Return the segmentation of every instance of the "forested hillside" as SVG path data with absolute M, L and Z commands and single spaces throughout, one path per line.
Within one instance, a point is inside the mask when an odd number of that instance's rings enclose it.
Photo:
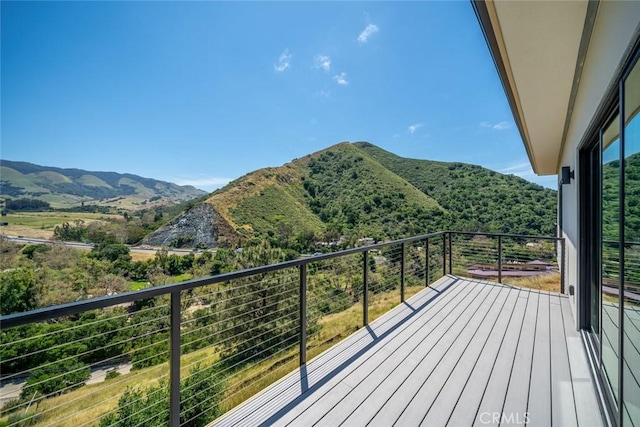
M 249 173 L 215 192 L 204 202 L 211 206 L 222 227 L 215 225 L 218 243 L 243 243 L 268 239 L 273 244 L 302 250 L 319 241 L 330 242 L 340 239 L 351 243 L 360 238 L 369 237 L 379 240 L 395 238 L 447 229 L 458 230 L 553 235 L 556 218 L 556 192 L 511 175 L 504 175 L 478 166 L 461 163 L 448 163 L 402 158 L 368 143 L 341 143 L 279 167 L 262 169 Z M 171 235 L 162 229 L 150 236 L 146 242 L 160 244 L 175 240 L 180 231 L 174 227 Z M 191 230 L 186 224 L 184 233 L 194 245 L 201 243 L 193 239 Z M 187 223 L 177 218 L 175 224 Z
M 426 230 L 434 231 L 443 225 L 442 219 L 444 212 L 437 202 L 397 175 L 381 165 L 364 152 L 351 144 L 342 144 L 298 162 L 305 173 L 304 187 L 307 191 L 305 197 L 313 213 L 319 217 L 329 230 L 342 234 L 355 234 L 359 237 L 373 237 L 377 239 L 394 238 L 422 233 Z
M 403 158 L 366 142 L 356 142 L 355 146 L 366 152 L 380 163 L 433 198 L 447 211 L 446 222 L 451 229 L 463 231 L 477 231 L 553 235 L 556 218 L 556 191 L 535 184 L 513 175 L 505 175 L 476 165 Z

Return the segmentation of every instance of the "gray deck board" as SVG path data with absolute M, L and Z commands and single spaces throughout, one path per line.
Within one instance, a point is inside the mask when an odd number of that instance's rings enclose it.
M 410 425 L 445 426 L 483 425 L 479 417 L 483 412 L 514 417 L 503 421 L 501 425 L 522 423 L 527 410 L 530 425 L 557 425 L 602 425 L 585 351 L 579 333 L 574 327 L 567 298 L 556 294 L 448 276 L 437 281 L 431 289 L 426 289 L 307 363 L 304 367 L 293 372 L 217 420 L 212 425 L 229 426 L 280 425 L 303 426 L 321 425 L 370 426 Z
M 406 303 L 381 317 L 377 321 L 370 325 L 370 329 L 362 329 L 310 361 L 303 370 L 290 374 L 245 404 L 245 410 L 230 414 L 225 421 L 225 425 L 256 425 L 283 410 L 277 407 L 271 412 L 258 410 L 264 402 L 274 400 L 292 402 L 299 400 L 298 404 L 285 414 L 283 418 L 292 418 L 301 408 L 311 405 L 319 394 L 316 389 L 322 386 L 332 386 L 340 383 L 339 373 L 345 376 L 358 365 L 347 363 L 352 359 L 368 349 L 374 341 L 373 335 L 380 336 L 387 334 L 397 334 L 401 332 L 396 326 L 401 321 L 410 317 L 415 310 L 425 304 L 429 304 L 430 311 L 425 310 L 421 315 L 428 316 L 445 308 L 452 299 L 459 297 L 459 293 L 451 292 L 436 300 L 430 301 L 438 296 L 438 292 L 457 284 L 450 281 L 440 281 L 433 284 L 432 289 L 428 289 L 415 296 Z M 410 319 L 408 323 L 417 323 L 417 315 L 415 319 Z M 308 395 L 304 400 L 298 399 L 304 394 Z M 306 384 L 306 390 L 303 390 L 302 384 Z M 376 346 L 377 351 L 385 350 Z M 345 365 L 343 371 L 339 370 Z M 274 416 L 273 422 L 277 421 Z
M 428 378 L 424 379 L 419 389 L 413 396 L 398 421 L 399 425 L 416 425 L 424 423 L 424 416 L 428 415 L 438 396 L 460 359 L 468 350 L 469 345 L 473 343 L 481 330 L 490 332 L 490 328 L 486 328 L 487 323 L 490 327 L 495 315 L 499 314 L 498 309 L 502 306 L 508 293 L 501 289 L 499 293 L 494 293 L 490 296 L 491 301 L 485 300 L 481 310 L 477 311 L 443 356 Z
M 478 286 L 476 289 L 470 288 L 462 288 L 457 294 L 452 293 L 443 297 L 442 304 L 433 306 L 417 317 L 413 323 L 400 333 L 387 336 L 384 343 L 370 353 L 363 355 L 363 363 L 351 366 L 314 392 L 304 403 L 277 420 L 276 425 L 286 425 L 293 422 L 299 425 L 304 424 L 306 420 L 321 416 L 335 405 L 330 403 L 338 392 L 334 390 L 335 385 L 340 383 L 349 384 L 353 387 L 357 386 L 362 379 L 374 372 L 378 376 L 377 367 L 393 354 L 395 360 L 403 360 L 399 355 L 405 353 L 410 355 L 410 349 L 415 347 L 416 343 L 411 341 L 420 342 L 423 335 L 428 336 L 431 332 L 440 330 L 442 324 L 447 325 L 456 313 L 464 311 L 455 309 L 461 304 L 468 304 L 482 289 Z M 426 329 L 423 322 L 429 322 L 433 325 L 433 329 Z M 414 340 L 416 331 L 421 334 Z M 344 394 L 346 396 L 350 390 L 346 390 Z M 401 349 L 396 355 L 394 351 Z
M 551 426 L 551 371 L 550 348 L 550 299 L 549 294 L 545 292 L 541 292 L 538 307 L 538 312 L 535 335 L 528 405 L 527 413 L 531 414 L 531 422 L 527 425 L 540 426 Z
M 512 307 L 505 307 L 505 313 L 511 311 L 509 318 L 504 315 L 494 328 L 468 379 L 451 412 L 448 422 L 450 426 L 473 425 L 490 377 L 495 367 L 497 356 L 501 350 L 509 330 L 520 329 L 528 300 L 529 293 L 526 289 L 512 295 L 517 295 L 517 299 Z
M 360 383 L 353 393 L 355 397 L 352 403 L 357 403 L 355 410 L 350 410 L 348 406 L 345 411 L 344 404 L 342 410 L 349 414 L 344 421 L 348 425 L 366 425 L 377 413 L 370 408 L 383 408 L 389 400 L 411 374 L 412 370 L 417 367 L 421 356 L 423 361 L 431 350 L 435 349 L 451 329 L 454 324 L 465 317 L 458 315 L 465 312 L 472 302 L 480 297 L 478 293 L 470 292 L 469 297 L 450 312 L 446 322 L 441 323 L 437 329 L 429 329 L 426 335 L 424 332 L 412 339 L 411 347 L 402 352 L 394 353 L 393 357 L 387 360 L 384 367 L 375 371 L 373 375 L 368 376 L 366 381 Z
M 399 376 L 402 381 L 398 386 L 392 388 L 384 384 L 380 389 L 384 392 L 393 392 L 388 401 L 380 409 L 373 420 L 372 425 L 390 425 L 396 422 L 400 425 L 419 424 L 422 416 L 415 415 L 411 405 L 413 399 L 417 394 L 426 380 L 431 378 L 445 358 L 451 347 L 456 343 L 458 338 L 467 334 L 470 329 L 465 327 L 474 320 L 479 321 L 494 301 L 499 292 L 499 288 L 493 288 L 488 292 L 478 296 L 461 316 L 457 316 L 451 327 L 438 341 L 435 345 L 428 348 L 428 352 L 421 351 L 421 358 L 414 363 L 408 364 Z M 391 378 L 395 382 L 397 378 Z M 423 402 L 426 406 L 429 402 Z M 408 417 L 411 421 L 407 422 Z
M 427 354 L 435 358 L 446 344 L 442 341 L 454 335 L 456 330 L 463 330 L 454 328 L 471 313 L 471 308 L 478 306 L 491 293 L 490 289 L 479 287 L 479 293 L 470 292 L 470 298 L 466 298 L 439 323 L 436 328 L 428 330 L 424 328 L 420 329 L 427 334 L 424 339 L 412 336 L 401 349 L 399 353 L 386 355 L 381 365 L 376 363 L 377 370 L 374 375 L 369 375 L 372 371 L 363 365 L 364 369 L 358 368 L 353 376 L 349 378 L 348 383 L 358 392 L 350 393 L 336 407 L 327 407 L 322 400 L 296 421 L 296 425 L 309 425 L 308 420 L 317 419 L 317 412 L 326 412 L 320 417 L 323 425 L 334 425 L 342 423 L 355 407 L 362 403 L 362 398 L 366 397 L 367 387 L 380 382 L 379 378 L 387 378 L 377 390 L 386 393 L 391 387 L 386 383 L 389 379 L 394 380 L 398 378 L 414 378 L 410 374 L 415 362 L 420 362 L 418 353 L 422 349 L 428 349 Z M 386 374 L 393 372 L 393 377 Z M 422 345 L 418 345 L 421 341 Z
M 595 390 L 591 385 L 592 381 L 588 360 L 582 344 L 582 339 L 574 324 L 570 304 L 568 298 L 560 298 L 561 309 L 567 345 L 567 349 L 575 402 L 576 411 L 578 419 L 578 425 L 585 426 L 591 425 L 593 421 L 599 419 L 600 413 Z
M 561 308 L 561 299 L 559 295 L 549 295 L 550 301 L 550 324 L 557 327 L 550 328 L 551 395 L 551 407 L 552 425 L 577 425 L 577 418 L 573 385 L 569 363 L 566 338 Z
M 487 425 L 486 421 L 489 416 L 493 417 L 495 413 L 501 416 L 508 389 L 516 353 L 518 349 L 519 339 L 521 335 L 522 323 L 514 323 L 510 324 L 499 352 L 496 358 L 493 370 L 484 390 L 481 403 L 477 410 L 477 415 L 474 421 L 474 425 Z M 526 411 L 526 407 L 524 411 L 509 413 L 509 416 L 523 423 Z M 527 374 L 531 372 L 530 365 L 526 369 Z
M 451 370 L 423 420 L 422 424 L 427 426 L 434 425 L 446 425 L 450 415 L 458 402 L 458 398 L 461 394 L 480 357 L 492 335 L 502 335 L 506 329 L 508 322 L 512 316 L 519 292 L 503 291 L 496 303 L 501 305 L 499 311 L 493 310 L 480 327 L 476 334 L 467 347 L 460 355 L 454 369 Z M 465 401 L 461 406 L 467 405 Z M 431 386 L 429 389 L 435 390 Z
M 539 296 L 539 292 L 530 291 L 521 318 L 520 329 L 514 357 L 511 367 L 506 394 L 501 412 L 508 414 L 521 414 L 521 416 L 527 412 L 531 371 L 535 334 L 538 315 Z

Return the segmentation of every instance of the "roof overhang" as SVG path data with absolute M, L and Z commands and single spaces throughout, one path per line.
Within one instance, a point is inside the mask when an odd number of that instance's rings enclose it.
M 585 0 L 567 1 L 538 1 L 520 0 L 487 1 L 471 0 L 488 44 L 534 172 L 540 175 L 557 174 L 564 139 L 566 134 L 580 77 L 581 70 L 598 2 Z

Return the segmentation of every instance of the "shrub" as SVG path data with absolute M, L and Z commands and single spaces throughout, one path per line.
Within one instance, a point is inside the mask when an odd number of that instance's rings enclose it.
M 62 361 L 48 364 L 34 370 L 30 374 L 21 393 L 21 399 L 30 399 L 33 395 L 37 393 L 45 396 L 61 394 L 82 386 L 90 377 L 90 369 L 84 364 L 79 361 L 74 356 Z
M 115 378 L 121 375 L 121 373 L 115 368 L 109 369 L 106 373 L 105 379 L 108 380 Z
M 180 405 L 181 409 L 180 418 L 180 426 L 199 427 L 206 425 L 222 413 L 219 406 L 224 388 L 224 383 L 211 367 L 203 367 L 199 363 L 192 368 L 188 377 L 181 381 Z M 128 388 L 120 399 L 116 410 L 101 419 L 99 427 L 125 427 L 143 425 L 149 427 L 162 427 L 169 424 L 169 384 L 164 380 L 160 385 L 142 390 Z

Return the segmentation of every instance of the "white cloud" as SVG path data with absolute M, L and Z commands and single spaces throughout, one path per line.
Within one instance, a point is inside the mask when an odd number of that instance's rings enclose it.
M 348 85 L 348 81 L 346 79 L 346 74 L 347 73 L 343 72 L 339 74 L 334 76 L 333 79 L 340 85 Z
M 505 174 L 512 174 L 524 178 L 531 178 L 537 176 L 533 171 L 529 162 L 521 162 L 498 170 L 498 172 Z
M 359 35 L 357 39 L 359 43 L 366 43 L 371 36 L 379 31 L 379 29 L 377 25 L 373 24 L 368 24 L 365 28 Z
M 506 173 L 512 171 L 517 171 L 525 169 L 531 169 L 530 164 L 529 162 L 523 162 L 501 169 L 500 172 L 502 173 Z
M 205 177 L 207 178 L 191 179 L 175 179 L 176 184 L 181 185 L 189 185 L 209 191 L 219 188 L 227 184 L 233 180 L 232 178 L 218 177 Z
M 285 49 L 281 55 L 279 56 L 278 63 L 274 65 L 274 67 L 275 71 L 279 72 L 283 72 L 285 70 L 290 67 L 290 63 L 291 61 L 292 55 L 290 54 L 288 49 Z
M 318 95 L 318 96 L 326 98 L 330 97 L 331 93 L 329 90 L 321 90 L 315 93 Z
M 553 189 L 557 189 L 557 175 L 549 176 L 540 176 L 536 174 L 533 171 L 529 162 L 527 161 L 522 161 L 498 170 L 497 171 L 504 174 L 511 174 L 522 178 L 542 186 Z
M 480 127 L 486 128 L 490 128 L 494 130 L 499 130 L 497 131 L 509 129 L 514 125 L 511 123 L 506 121 L 502 121 L 494 124 L 486 121 L 484 121 L 480 123 Z
M 493 129 L 496 130 L 503 130 L 508 129 L 512 127 L 512 123 L 504 121 L 502 121 L 492 126 Z
M 417 130 L 423 126 L 421 123 L 415 123 L 417 124 L 413 124 L 408 127 L 408 131 L 410 134 L 414 134 L 416 130 Z
M 320 68 L 327 72 L 329 72 L 331 67 L 331 59 L 330 57 L 326 55 L 319 54 L 314 57 L 314 68 Z

